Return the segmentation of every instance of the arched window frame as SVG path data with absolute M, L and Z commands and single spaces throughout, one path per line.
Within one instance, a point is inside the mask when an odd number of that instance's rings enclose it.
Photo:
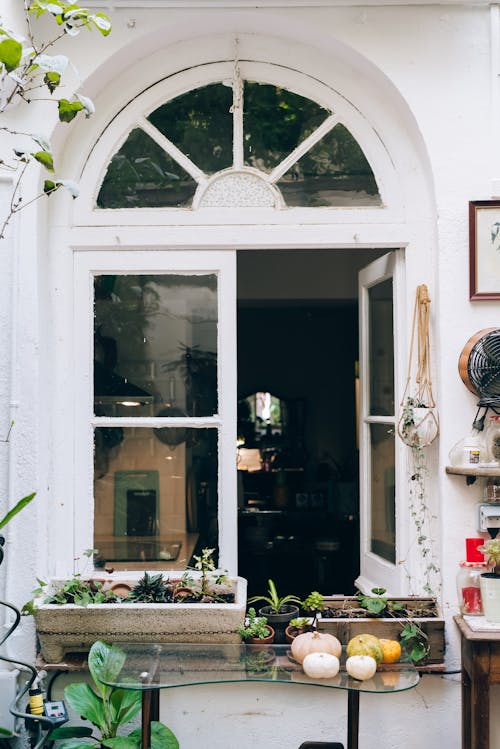
M 143 126 L 148 115 L 164 103 L 195 88 L 223 81 L 233 81 L 235 64 L 229 62 L 208 64 L 202 67 L 191 68 L 157 83 L 138 95 L 114 117 L 97 139 L 87 159 L 80 177 L 81 192 L 73 223 L 77 226 L 103 226 L 121 223 L 128 225 L 153 225 L 183 222 L 187 225 L 199 225 L 219 219 L 227 223 L 240 223 L 242 209 L 247 220 L 260 220 L 266 223 L 346 223 L 353 221 L 381 223 L 398 219 L 402 212 L 401 198 L 394 167 L 380 138 L 356 107 L 338 92 L 317 80 L 289 68 L 259 62 L 242 60 L 238 63 L 241 78 L 286 88 L 300 95 L 313 100 L 333 113 L 328 121 L 344 125 L 358 142 L 371 167 L 378 185 L 382 205 L 370 207 L 331 207 L 211 208 L 199 207 L 200 188 L 196 193 L 192 208 L 96 208 L 96 202 L 98 193 L 111 158 L 122 146 L 134 128 Z M 225 171 L 256 173 L 272 187 L 275 175 L 264 173 L 242 165 L 236 139 L 233 145 L 235 154 L 234 167 Z M 213 180 L 212 176 L 202 182 L 203 187 Z M 236 119 L 235 130 L 241 125 Z

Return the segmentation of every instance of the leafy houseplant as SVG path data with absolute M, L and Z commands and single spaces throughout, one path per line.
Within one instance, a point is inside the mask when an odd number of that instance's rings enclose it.
M 317 617 L 324 608 L 324 596 L 315 590 L 307 596 L 301 604 L 303 611 L 313 614 L 312 619 L 308 617 L 302 617 L 292 618 L 285 630 L 285 634 L 287 642 L 292 642 L 295 637 L 299 634 L 310 631 L 315 631 L 317 627 Z
M 482 546 L 478 547 L 478 551 L 482 552 L 492 568 L 489 572 L 482 573 L 480 577 L 480 584 L 481 596 L 485 618 L 491 623 L 500 624 L 500 539 L 496 537 L 485 540 Z
M 77 714 L 90 721 L 99 732 L 96 736 L 93 728 L 82 726 L 67 726 L 55 729 L 51 735 L 51 740 L 61 740 L 60 749 L 86 749 L 105 746 L 114 749 L 141 749 L 141 727 L 134 729 L 126 736 L 118 736 L 118 731 L 132 720 L 141 709 L 141 692 L 114 688 L 103 684 L 101 679 L 111 681 L 117 677 L 124 663 L 125 655 L 119 648 L 112 647 L 101 641 L 96 641 L 89 651 L 88 664 L 94 688 L 85 682 L 69 684 L 64 691 L 65 699 Z M 151 722 L 151 749 L 178 749 L 179 745 L 175 736 L 169 728 L 160 722 Z
M 248 611 L 247 619 L 244 625 L 238 626 L 238 632 L 243 641 L 248 642 L 257 642 L 261 641 L 272 642 L 274 635 L 274 631 L 272 627 L 268 625 L 266 617 L 261 616 L 257 616 L 255 609 L 251 606 Z
M 248 599 L 248 603 L 253 603 L 261 600 L 267 604 L 259 609 L 259 615 L 267 618 L 268 622 L 275 630 L 275 642 L 280 643 L 285 642 L 285 629 L 290 620 L 298 615 L 301 601 L 297 596 L 290 594 L 280 597 L 277 591 L 276 586 L 273 580 L 269 578 L 268 583 L 268 591 L 267 595 L 259 596 L 254 596 Z

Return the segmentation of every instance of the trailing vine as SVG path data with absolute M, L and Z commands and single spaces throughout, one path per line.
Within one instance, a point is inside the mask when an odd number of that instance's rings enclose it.
M 419 285 L 416 291 L 407 379 L 406 385 L 401 404 L 401 414 L 398 426 L 398 435 L 409 448 L 408 457 L 409 493 L 408 501 L 409 513 L 414 525 L 415 539 L 421 561 L 421 591 L 432 596 L 437 596 L 441 589 L 441 575 L 433 530 L 433 524 L 436 518 L 432 511 L 428 495 L 429 470 L 424 449 L 435 440 L 439 433 L 439 425 L 432 391 L 429 330 L 430 308 L 430 300 L 426 285 Z M 411 384 L 415 338 L 417 342 L 415 384 Z M 414 585 L 411 574 L 406 570 L 409 582 Z

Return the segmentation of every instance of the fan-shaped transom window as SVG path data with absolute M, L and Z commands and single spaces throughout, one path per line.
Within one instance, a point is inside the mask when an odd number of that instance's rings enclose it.
M 381 206 L 381 200 L 374 174 L 359 144 L 335 114 L 317 103 L 282 87 L 236 79 L 230 84 L 214 83 L 189 91 L 170 100 L 139 121 L 109 164 L 97 198 L 98 208 L 206 207 Z

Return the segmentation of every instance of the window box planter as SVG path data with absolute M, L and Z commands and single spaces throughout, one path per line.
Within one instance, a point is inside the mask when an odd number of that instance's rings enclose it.
M 389 600 L 404 605 L 407 615 L 382 617 L 367 616 L 356 597 L 336 596 L 324 596 L 325 609 L 317 619 L 317 630 L 334 634 L 344 646 L 353 637 L 360 634 L 372 634 L 380 638 L 398 639 L 405 624 L 414 621 L 427 636 L 430 650 L 425 659 L 419 665 L 443 664 L 445 649 L 445 622 L 437 601 L 433 598 L 425 597 L 392 598 Z
M 83 607 L 72 604 L 43 604 L 40 599 L 35 601 L 36 609 L 34 617 L 42 655 L 46 663 L 60 663 L 67 653 L 87 651 L 96 640 L 101 639 L 108 643 L 119 642 L 137 642 L 147 640 L 158 643 L 175 642 L 202 642 L 239 643 L 241 639 L 236 629 L 244 623 L 247 600 L 247 580 L 240 577 L 230 578 L 232 584 L 231 589 L 235 597 L 234 603 L 105 603 L 93 604 Z M 53 591 L 62 584 L 62 580 L 52 580 L 50 585 Z M 118 580 L 110 578 L 106 584 L 113 585 Z

